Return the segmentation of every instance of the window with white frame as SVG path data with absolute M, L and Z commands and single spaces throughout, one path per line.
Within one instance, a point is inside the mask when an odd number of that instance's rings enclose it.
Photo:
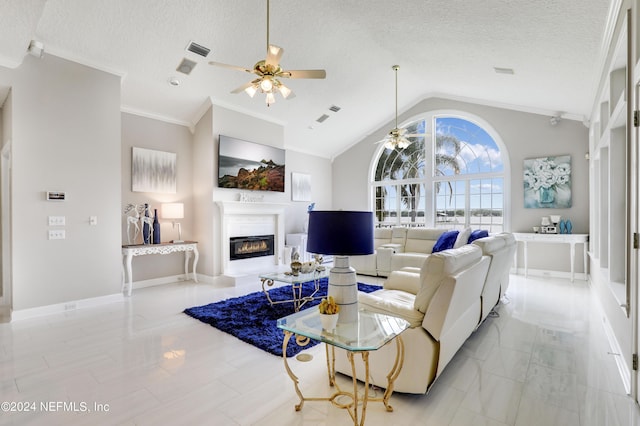
M 505 192 L 506 173 L 504 166 L 507 162 L 506 153 L 500 148 L 501 142 L 495 140 L 488 131 L 471 118 L 460 115 L 447 115 L 430 114 L 404 125 L 407 134 L 419 135 L 411 137 L 412 143 L 405 149 L 383 149 L 375 162 L 373 173 L 373 206 L 379 226 L 401 225 L 410 226 L 430 226 L 451 229 L 462 229 L 468 226 L 498 232 L 504 230 L 506 213 Z

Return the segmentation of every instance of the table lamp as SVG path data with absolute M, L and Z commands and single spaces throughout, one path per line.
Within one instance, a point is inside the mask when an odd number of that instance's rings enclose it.
M 176 222 L 176 219 L 184 219 L 184 207 L 183 203 L 166 203 L 161 205 L 161 215 L 163 219 L 172 219 L 173 227 L 175 229 L 177 223 L 178 226 L 178 239 L 171 242 L 175 243 L 179 243 L 183 242 L 181 235 L 181 224 L 178 222 Z
M 356 276 L 356 271 L 349 264 L 349 255 L 364 255 L 374 253 L 373 238 L 373 213 L 365 211 L 310 211 L 309 216 L 307 251 L 316 254 L 334 255 L 334 265 L 329 274 L 328 296 L 332 296 L 340 307 L 338 323 L 345 323 L 357 321 L 358 315 L 358 294 Z

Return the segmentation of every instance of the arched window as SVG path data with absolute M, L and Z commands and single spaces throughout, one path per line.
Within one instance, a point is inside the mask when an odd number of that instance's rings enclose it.
M 467 114 L 431 113 L 413 120 L 403 126 L 409 134 L 419 135 L 411 138 L 412 143 L 405 149 L 388 150 L 382 147 L 373 167 L 373 204 L 378 224 L 382 226 L 389 225 L 429 226 L 453 229 L 462 229 L 467 227 L 487 229 L 491 232 L 499 232 L 505 229 L 506 210 L 505 187 L 508 183 L 508 159 L 506 150 L 494 131 L 487 124 L 479 125 L 483 121 Z

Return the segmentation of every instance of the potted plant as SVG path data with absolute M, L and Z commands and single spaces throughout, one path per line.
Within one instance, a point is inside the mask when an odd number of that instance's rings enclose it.
M 339 308 L 332 295 L 327 298 L 323 298 L 319 306 L 320 317 L 323 330 L 331 330 L 335 329 L 338 319 L 340 306 Z

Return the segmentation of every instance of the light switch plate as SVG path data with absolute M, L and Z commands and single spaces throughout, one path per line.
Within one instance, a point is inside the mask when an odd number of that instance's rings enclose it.
M 48 216 L 48 225 L 51 226 L 65 226 L 66 220 L 65 216 Z
M 65 230 L 59 229 L 53 229 L 48 231 L 48 238 L 49 240 L 62 239 L 66 239 L 66 237 Z

